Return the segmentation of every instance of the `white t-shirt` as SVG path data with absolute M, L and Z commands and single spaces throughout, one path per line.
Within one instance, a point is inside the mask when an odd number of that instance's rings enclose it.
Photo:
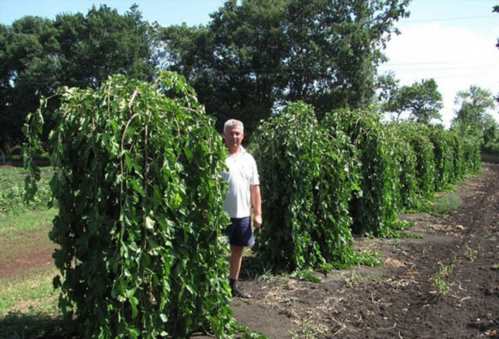
M 225 198 L 224 208 L 231 218 L 241 218 L 250 216 L 251 210 L 251 200 L 250 185 L 259 185 L 259 177 L 255 160 L 241 145 L 240 152 L 229 156 L 225 161 L 228 171 L 223 173 L 223 177 L 229 184 L 229 188 Z

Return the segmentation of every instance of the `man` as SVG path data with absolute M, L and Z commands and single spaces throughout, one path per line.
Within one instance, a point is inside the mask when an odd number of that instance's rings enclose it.
M 253 221 L 255 230 L 260 227 L 262 223 L 261 206 L 261 196 L 259 184 L 259 178 L 256 163 L 253 157 L 245 150 L 241 144 L 244 138 L 244 128 L 242 122 L 234 119 L 230 119 L 224 123 L 224 139 L 229 152 L 229 157 L 225 161 L 228 171 L 224 173 L 224 179 L 229 183 L 229 187 L 224 204 L 224 208 L 231 218 L 231 223 L 228 234 L 231 249 L 230 266 L 230 285 L 233 297 L 250 298 L 250 296 L 242 292 L 237 285 L 242 262 L 243 248 L 254 246 L 254 238 L 251 226 L 251 209 L 253 209 L 254 219 Z

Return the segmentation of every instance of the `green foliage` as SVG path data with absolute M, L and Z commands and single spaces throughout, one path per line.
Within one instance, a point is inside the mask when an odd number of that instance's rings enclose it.
M 462 201 L 458 194 L 454 192 L 450 192 L 437 197 L 433 203 L 432 211 L 438 214 L 446 214 L 453 210 L 454 210 L 461 206 Z
M 49 185 L 49 181 L 52 174 L 52 168 L 43 168 L 40 172 L 40 182 L 38 191 L 29 202 L 25 201 L 25 193 L 24 180 L 27 172 L 22 168 L 10 167 L 4 167 L 0 169 L 0 217 L 6 215 L 17 214 L 30 208 L 30 210 L 47 208 L 48 203 L 52 200 L 52 194 Z
M 456 97 L 456 103 L 460 106 L 456 112 L 456 116 L 452 122 L 452 126 L 459 131 L 462 136 L 467 135 L 471 135 L 482 139 L 484 132 L 491 117 L 487 113 L 487 111 L 495 107 L 495 102 L 492 93 L 480 87 L 472 85 L 468 90 L 462 91 L 459 92 Z
M 429 209 L 434 192 L 443 191 L 460 180 L 467 174 L 476 172 L 480 167 L 480 149 L 478 139 L 470 136 L 463 138 L 454 130 L 449 131 L 437 126 L 429 126 L 417 123 L 406 122 L 402 123 L 393 123 L 387 126 L 395 141 L 396 157 L 400 172 L 400 195 L 402 207 L 410 209 Z
M 352 238 L 350 230 L 351 219 L 348 212 L 348 205 L 353 190 L 357 189 L 357 178 L 354 170 L 355 164 L 351 155 L 353 151 L 345 135 L 341 133 L 333 136 L 319 126 L 311 107 L 301 103 L 291 103 L 279 114 L 263 122 L 253 136 L 251 149 L 259 166 L 262 194 L 264 198 L 263 207 L 266 223 L 257 242 L 257 255 L 263 264 L 275 270 L 284 270 L 291 271 L 317 267 L 327 262 L 346 263 L 353 263 L 357 258 L 352 249 Z
M 400 132 L 404 135 L 405 139 L 409 142 L 416 155 L 416 175 L 418 194 L 421 200 L 431 200 L 432 197 L 435 190 L 435 162 L 434 147 L 429 138 L 428 137 L 428 127 L 422 124 L 414 123 L 400 123 L 399 128 Z
M 456 131 L 452 130 L 448 132 L 449 136 L 450 147 L 450 151 L 452 154 L 452 171 L 450 177 L 451 183 L 455 183 L 463 178 L 465 174 L 465 169 L 463 143 L 461 138 Z
M 469 136 L 462 141 L 463 145 L 464 170 L 466 174 L 471 174 L 475 173 L 479 170 L 481 166 L 480 147 L 481 142 L 480 139 Z
M 451 146 L 452 138 L 448 131 L 446 131 L 442 128 L 438 127 L 429 127 L 428 134 L 429 139 L 433 145 L 435 166 L 435 178 L 434 182 L 435 186 L 435 191 L 443 191 L 452 181 L 452 172 L 454 169 L 454 164 L 453 160 L 455 156 Z
M 153 338 L 161 336 L 186 337 L 194 331 L 208 330 L 220 337 L 225 337 L 232 327 L 232 317 L 229 305 L 229 291 L 226 276 L 225 246 L 219 239 L 228 220 L 223 210 L 224 185 L 220 175 L 226 153 L 223 143 L 195 96 L 194 91 L 176 74 L 162 73 L 154 85 L 117 75 L 110 78 L 97 90 L 66 88 L 60 91 L 61 107 L 52 114 L 57 123 L 49 138 L 49 151 L 55 171 L 51 186 L 60 208 L 49 237 L 59 246 L 54 255 L 56 265 L 60 272 L 53 285 L 61 289 L 60 307 L 68 319 L 76 318 L 81 336 L 105 338 Z M 41 129 L 43 106 L 32 116 L 26 128 L 30 142 L 27 146 L 27 166 L 34 170 L 29 158 L 38 147 L 36 136 Z M 29 181 L 33 190 L 35 182 Z
M 435 288 L 439 296 L 445 296 L 448 294 L 450 287 L 450 282 L 451 276 L 454 270 L 454 264 L 445 265 L 439 262 L 440 269 L 431 277 L 432 284 Z
M 332 135 L 337 135 L 342 132 L 349 136 L 351 144 L 355 145 L 357 160 L 360 164 L 360 190 L 352 201 L 351 206 L 351 212 L 353 220 L 353 230 L 358 233 L 370 233 L 380 236 L 389 236 L 391 227 L 396 223 L 399 191 L 398 172 L 393 144 L 388 142 L 386 132 L 379 120 L 379 116 L 369 111 L 362 111 L 340 110 L 326 115 L 321 124 L 327 128 Z
M 399 208 L 404 209 L 415 209 L 420 205 L 418 194 L 416 167 L 417 157 L 415 151 L 399 128 L 399 124 L 390 124 L 387 126 L 387 133 L 393 149 L 394 151 L 394 157 L 397 164 L 399 191 Z
M 35 110 L 41 96 L 52 96 L 60 85 L 95 88 L 111 74 L 119 73 L 143 80 L 151 78 L 156 61 L 153 57 L 154 38 L 150 25 L 143 21 L 140 13 L 135 6 L 121 16 L 118 11 L 103 5 L 98 8 L 94 7 L 85 15 L 79 13 L 58 15 L 55 20 L 43 19 L 38 17 L 28 16 L 15 21 L 11 26 L 0 26 L 0 102 L 0 147 L 20 143 L 23 139 L 21 129 L 27 113 Z M 58 101 L 53 99 L 49 103 L 51 110 L 58 105 Z M 56 123 L 48 120 L 45 128 L 49 129 Z
M 227 1 L 214 13 L 208 26 L 199 28 L 182 26 L 166 27 L 161 33 L 161 38 L 171 48 L 169 56 L 172 69 L 183 73 L 195 87 L 200 99 L 209 113 L 217 116 L 219 126 L 230 116 L 242 120 L 250 133 L 256 128 L 258 120 L 271 116 L 272 112 L 284 102 L 302 100 L 314 106 L 318 115 L 338 107 L 359 107 L 368 103 L 374 93 L 374 78 L 377 66 L 381 61 L 384 44 L 395 30 L 394 25 L 397 20 L 408 15 L 406 10 L 409 0 L 387 0 L 364 1 L 351 0 L 337 1 L 312 0 L 308 1 L 296 0 L 249 0 L 245 1 Z
M 477 86 L 471 86 L 468 90 L 459 92 L 456 98 L 456 103 L 460 106 L 452 123 L 452 129 L 455 130 L 464 141 L 463 149 L 464 163 L 465 165 L 464 172 L 471 173 L 476 172 L 480 167 L 480 155 L 477 146 L 486 152 L 496 152 L 499 148 L 499 137 L 497 133 L 497 123 L 488 111 L 492 110 L 497 105 L 491 92 Z
M 429 79 L 413 83 L 412 85 L 404 86 L 392 90 L 388 99 L 383 104 L 383 110 L 397 115 L 397 121 L 399 116 L 405 112 L 409 113 L 409 117 L 413 120 L 420 123 L 429 124 L 433 119 L 441 120 L 441 115 L 439 112 L 442 107 L 442 98 L 441 94 L 438 90 L 437 85 L 434 79 Z M 393 79 L 389 81 L 393 83 Z
M 310 269 L 305 269 L 303 270 L 298 270 L 293 272 L 290 276 L 290 277 L 305 281 L 311 282 L 314 283 L 320 283 L 321 281 L 320 277 L 318 277 L 315 273 L 315 272 Z

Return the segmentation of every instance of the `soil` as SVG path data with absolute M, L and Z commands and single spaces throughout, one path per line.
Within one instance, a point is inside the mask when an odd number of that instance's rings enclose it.
M 48 225 L 45 226 L 34 232 L 21 232 L 5 238 L 0 238 L 0 279 L 17 279 L 35 272 L 48 270 L 54 266 L 52 256 L 56 245 L 50 241 L 48 237 Z
M 316 275 L 321 278 L 320 284 L 294 279 L 287 276 L 262 275 L 241 281 L 240 285 L 243 290 L 253 295 L 253 299 L 233 299 L 232 306 L 236 319 L 251 329 L 273 338 L 495 338 L 499 338 L 499 164 L 485 164 L 480 175 L 466 180 L 456 191 L 462 201 L 461 206 L 446 215 L 433 215 L 423 213 L 404 215 L 404 219 L 414 222 L 414 226 L 407 230 L 415 236 L 399 239 L 355 239 L 355 246 L 360 249 L 374 250 L 382 254 L 383 265 L 371 268 L 360 267 Z M 49 261 L 52 248 L 46 247 L 47 253 L 31 251 L 28 245 L 25 254 L 14 264 L 0 256 L 0 277 L 7 275 L 13 276 Z
M 456 191 L 462 201 L 461 206 L 447 215 L 440 216 L 421 213 L 401 216 L 415 223 L 408 231 L 417 236 L 403 239 L 356 239 L 356 246 L 360 249 L 371 249 L 382 253 L 384 265 L 372 268 L 360 267 L 330 273 L 326 276 L 320 275 L 322 282 L 316 283 L 276 277 L 267 280 L 255 279 L 241 282 L 242 288 L 254 295 L 254 299 L 248 300 L 235 299 L 232 306 L 237 319 L 249 327 L 273 338 L 473 338 L 499 338 L 499 164 L 485 164 L 481 175 L 467 180 Z

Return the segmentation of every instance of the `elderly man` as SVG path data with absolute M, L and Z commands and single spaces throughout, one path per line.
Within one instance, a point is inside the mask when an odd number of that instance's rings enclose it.
M 241 145 L 244 137 L 244 128 L 242 122 L 234 119 L 230 119 L 224 123 L 224 139 L 229 152 L 229 157 L 225 161 L 228 171 L 224 173 L 224 178 L 229 184 L 229 189 L 225 198 L 224 207 L 231 219 L 231 224 L 228 231 L 229 241 L 231 247 L 230 268 L 230 285 L 233 297 L 250 298 L 250 296 L 242 292 L 237 285 L 242 262 L 242 256 L 244 247 L 250 247 L 254 245 L 254 238 L 251 226 L 251 209 L 253 209 L 254 218 L 253 223 L 255 229 L 261 227 L 262 222 L 261 207 L 261 197 L 259 183 L 259 177 L 255 160 Z

